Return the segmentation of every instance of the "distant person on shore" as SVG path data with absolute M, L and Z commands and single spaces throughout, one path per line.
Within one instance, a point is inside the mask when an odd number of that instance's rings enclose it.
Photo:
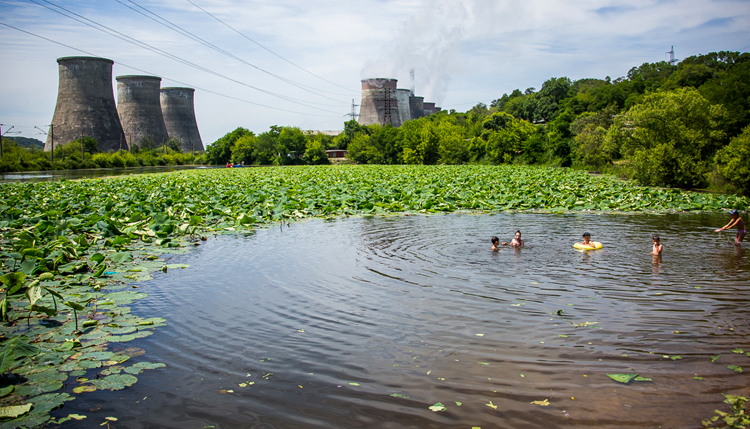
M 512 239 L 510 243 L 506 242 L 503 242 L 502 245 L 509 245 L 517 247 L 522 247 L 524 246 L 524 242 L 521 238 L 521 234 L 520 230 L 517 230 L 514 235 L 514 239 Z
M 739 215 L 738 210 L 734 209 L 728 212 L 732 216 L 732 220 L 728 224 L 721 228 L 714 231 L 719 232 L 735 227 L 737 228 L 737 231 L 735 239 L 735 245 L 739 245 L 743 240 L 747 232 L 746 226 L 743 220 Z
M 590 241 L 591 237 L 590 233 L 586 232 L 585 232 L 582 237 L 583 237 L 583 242 L 579 243 L 578 244 L 582 247 L 595 249 L 596 245 L 592 242 Z
M 663 246 L 660 242 L 660 238 L 657 234 L 652 237 L 653 247 L 651 254 L 655 256 L 662 256 Z
M 493 251 L 498 251 L 499 249 L 500 242 L 498 238 L 499 237 L 494 236 L 492 238 L 491 236 L 492 250 Z

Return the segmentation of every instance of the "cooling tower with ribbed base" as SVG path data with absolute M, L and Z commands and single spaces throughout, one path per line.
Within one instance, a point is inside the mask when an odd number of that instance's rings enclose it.
M 409 100 L 411 91 L 408 89 L 396 89 L 396 96 L 399 113 L 400 123 L 402 124 L 411 119 L 410 106 Z
M 424 109 L 424 97 L 412 95 L 409 97 L 410 113 L 411 119 L 418 119 L 425 116 Z
M 395 127 L 401 126 L 401 122 L 397 97 L 397 79 L 376 78 L 362 80 L 362 98 L 358 122 L 362 125 L 382 124 L 381 125 L 391 124 Z
M 180 142 L 181 148 L 183 152 L 196 151 L 204 151 L 202 141 L 198 130 L 194 107 L 194 88 L 187 88 L 171 87 L 171 88 L 161 88 L 161 107 L 169 138 L 177 138 Z
M 161 78 L 154 76 L 117 76 L 117 109 L 123 129 L 128 142 L 128 148 L 131 143 L 139 143 L 143 137 L 149 137 L 158 145 L 165 143 L 168 138 L 168 134 L 162 113 L 160 97 L 160 86 Z
M 49 152 L 53 145 L 57 147 L 83 137 L 94 137 L 98 142 L 98 151 L 118 150 L 121 143 L 125 144 L 125 138 L 115 103 L 112 81 L 112 60 L 94 57 L 58 57 L 59 80 L 58 97 L 52 121 L 52 130 L 48 135 L 44 150 Z M 50 139 L 54 136 L 54 142 Z

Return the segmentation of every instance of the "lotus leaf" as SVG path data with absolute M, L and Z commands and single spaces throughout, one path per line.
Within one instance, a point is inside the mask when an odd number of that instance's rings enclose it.
M 93 385 L 89 384 L 87 385 L 83 385 L 73 388 L 73 392 L 77 394 L 80 394 L 86 392 L 93 392 L 97 390 L 97 388 Z
M 164 367 L 167 365 L 160 363 L 140 362 L 135 364 L 134 364 L 129 367 L 124 369 L 125 372 L 131 374 L 136 375 L 140 374 L 143 370 L 148 369 L 154 369 Z
M 127 252 L 117 252 L 111 255 L 110 254 L 110 259 L 112 262 L 119 263 L 128 262 L 133 261 L 133 257 L 131 253 Z
M 740 366 L 734 365 L 730 365 L 726 367 L 738 373 L 742 373 L 743 371 L 743 370 Z
M 128 374 L 113 374 L 100 379 L 92 380 L 91 379 L 91 383 L 98 389 L 103 390 L 120 390 L 132 385 L 137 382 L 137 378 L 135 376 Z
M 610 378 L 621 383 L 627 384 L 629 382 L 634 379 L 639 375 L 637 374 L 607 374 Z
M 0 398 L 3 397 L 4 397 L 10 394 L 14 391 L 14 386 L 12 385 L 11 385 L 4 387 L 0 388 Z
M 0 418 L 15 418 L 19 416 L 29 412 L 33 404 L 28 404 L 13 406 L 0 407 Z
M 446 408 L 442 403 L 438 402 L 428 408 L 434 412 L 446 411 Z

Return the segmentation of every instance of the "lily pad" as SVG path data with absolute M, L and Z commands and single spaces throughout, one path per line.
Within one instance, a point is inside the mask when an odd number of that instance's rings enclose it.
M 740 373 L 744 372 L 742 368 L 740 366 L 734 365 L 728 365 L 727 368 L 732 370 L 738 373 Z
M 137 382 L 137 377 L 129 374 L 116 374 L 107 376 L 101 379 L 91 380 L 90 382 L 97 388 L 101 390 L 120 390 L 132 385 Z
M 129 367 L 124 369 L 125 372 L 131 374 L 135 375 L 140 374 L 143 370 L 161 368 L 167 366 L 163 363 L 137 362 L 139 363 L 134 364 Z
M 0 418 L 8 419 L 9 418 L 15 418 L 29 412 L 32 407 L 32 404 L 28 404 L 12 406 L 0 407 Z
M 636 381 L 641 381 L 639 382 L 647 381 L 649 382 L 654 381 L 650 378 L 647 378 L 639 376 L 638 376 L 633 379 Z
M 536 401 L 532 401 L 531 404 L 535 405 L 544 406 L 549 406 L 550 404 L 548 399 L 543 399 L 545 400 Z
M 616 381 L 622 383 L 626 384 L 628 383 L 637 377 L 638 377 L 638 374 L 607 374 L 607 376 Z

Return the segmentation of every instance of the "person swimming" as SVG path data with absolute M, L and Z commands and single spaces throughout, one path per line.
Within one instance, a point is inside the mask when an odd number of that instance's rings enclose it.
M 590 241 L 591 235 L 587 232 L 583 232 L 585 233 L 581 236 L 583 237 L 583 242 L 577 243 L 578 245 L 582 247 L 595 249 L 596 245 L 592 242 Z
M 735 245 L 739 245 L 743 240 L 747 233 L 747 229 L 745 223 L 739 215 L 738 210 L 734 209 L 728 212 L 732 216 L 732 220 L 728 224 L 721 228 L 715 230 L 715 232 L 719 232 L 735 227 L 737 228 L 737 231 L 735 239 Z
M 653 247 L 651 254 L 655 256 L 661 256 L 663 250 L 663 246 L 660 242 L 660 238 L 657 234 L 652 237 Z
M 494 251 L 498 251 L 500 242 L 498 238 L 499 237 L 494 236 L 492 238 L 491 236 L 491 241 L 492 245 L 493 245 L 491 250 Z
M 522 247 L 524 246 L 524 242 L 521 238 L 521 233 L 518 229 L 515 233 L 514 237 L 509 244 L 508 242 L 503 242 L 502 245 L 509 245 L 518 247 Z

